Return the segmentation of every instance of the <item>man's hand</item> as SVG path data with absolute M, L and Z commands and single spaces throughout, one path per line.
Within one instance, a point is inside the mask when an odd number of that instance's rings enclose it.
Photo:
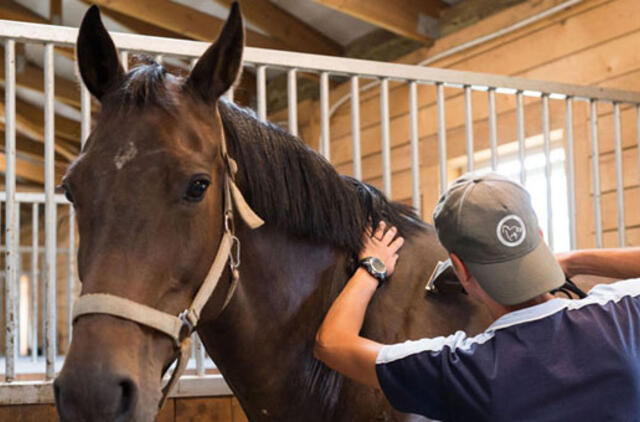
M 397 234 L 397 229 L 392 226 L 385 233 L 386 223 L 382 221 L 378 226 L 375 233 L 371 234 L 372 231 L 370 227 L 364 234 L 364 246 L 359 256 L 360 260 L 369 257 L 376 257 L 385 263 L 387 270 L 388 277 L 393 273 L 398 257 L 398 251 L 402 246 L 405 240 L 401 237 L 395 238 Z

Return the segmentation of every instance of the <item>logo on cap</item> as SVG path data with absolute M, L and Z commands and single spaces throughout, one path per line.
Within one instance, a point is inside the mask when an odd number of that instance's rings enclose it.
M 526 236 L 526 228 L 524 223 L 521 218 L 516 215 L 512 214 L 501 219 L 497 226 L 496 232 L 499 242 L 508 247 L 515 247 L 521 244 L 524 240 Z

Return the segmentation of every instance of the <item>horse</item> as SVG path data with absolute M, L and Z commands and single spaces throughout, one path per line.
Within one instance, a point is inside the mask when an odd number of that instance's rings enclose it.
M 248 204 L 266 223 L 255 230 L 236 217 L 234 235 L 241 246 L 239 277 L 232 291 L 233 272 L 227 266 L 201 315 L 195 329 L 250 421 L 423 421 L 423 417 L 395 412 L 380 391 L 350 381 L 313 358 L 314 336 L 327 310 L 353 272 L 365 228 L 382 220 L 398 228 L 405 241 L 395 273 L 378 291 L 368 309 L 362 334 L 383 344 L 443 335 L 462 329 L 470 333 L 482 331 L 491 320 L 483 307 L 462 294 L 425 295 L 425 284 L 437 262 L 447 257 L 432 226 L 423 222 L 408 206 L 389 201 L 374 187 L 337 173 L 328 161 L 296 137 L 224 99 L 223 94 L 234 85 L 241 71 L 245 24 L 235 3 L 217 41 L 202 55 L 189 75 L 177 76 L 150 59 L 126 73 L 119 61 L 117 51 L 95 5 L 88 10 L 80 27 L 77 44 L 78 69 L 85 84 L 101 106 L 96 122 L 83 150 L 64 175 L 62 189 L 75 208 L 79 237 L 77 265 L 83 295 L 103 293 L 121 297 L 175 316 L 190 303 L 209 269 L 226 226 L 223 221 L 224 179 L 228 168 L 222 149 L 223 135 L 228 145 L 228 154 L 238 166 L 234 181 Z M 96 312 L 74 320 L 72 341 L 62 370 L 54 383 L 55 402 L 61 421 L 152 421 L 158 412 L 163 375 L 177 354 L 171 337 L 126 318 Z

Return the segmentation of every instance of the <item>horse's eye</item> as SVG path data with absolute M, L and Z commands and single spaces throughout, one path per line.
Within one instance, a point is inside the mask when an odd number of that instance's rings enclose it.
M 206 191 L 210 184 L 209 180 L 203 177 L 198 177 L 190 182 L 189 186 L 185 194 L 185 200 L 192 202 L 198 202 L 202 200 Z
M 72 194 L 70 189 L 68 185 L 63 183 L 63 184 L 58 187 L 62 189 L 66 199 L 71 203 L 73 204 L 74 202 Z

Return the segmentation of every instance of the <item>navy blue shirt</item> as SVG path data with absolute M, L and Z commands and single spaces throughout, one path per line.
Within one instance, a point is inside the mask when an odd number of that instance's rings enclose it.
M 426 339 L 385 346 L 378 353 L 376 370 L 383 392 L 394 407 L 403 412 L 421 414 L 432 419 L 454 421 L 640 421 L 640 278 L 594 287 L 584 300 L 556 298 L 544 303 L 504 315 L 481 334 L 471 337 L 460 331 L 450 336 Z

